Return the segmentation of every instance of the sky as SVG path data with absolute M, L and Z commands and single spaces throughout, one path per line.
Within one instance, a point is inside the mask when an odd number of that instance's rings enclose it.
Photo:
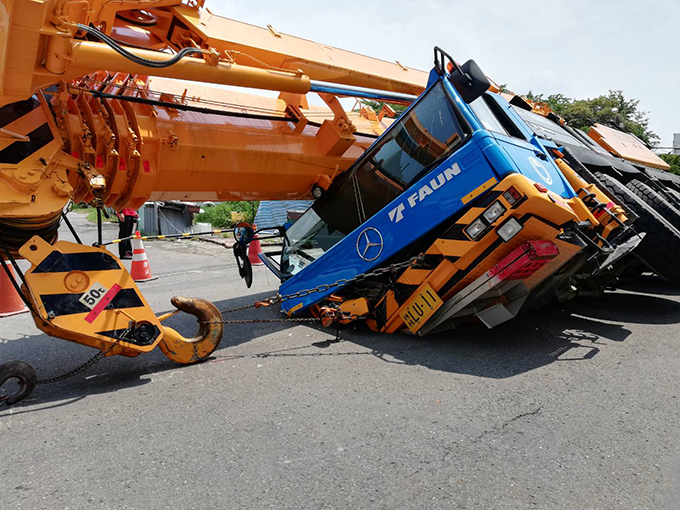
M 649 113 L 650 128 L 660 136 L 659 146 L 671 146 L 673 132 L 680 132 L 680 0 L 507 0 L 503 2 L 492 0 L 410 0 L 383 0 L 355 2 L 257 0 L 207 0 L 205 6 L 214 14 L 261 26 L 272 25 L 277 31 L 390 61 L 398 60 L 404 65 L 424 70 L 432 68 L 432 48 L 437 44 L 460 62 L 473 58 L 490 78 L 518 93 L 561 93 L 569 97 L 586 98 L 605 94 L 610 90 L 623 90 L 625 97 L 640 100 L 640 109 Z

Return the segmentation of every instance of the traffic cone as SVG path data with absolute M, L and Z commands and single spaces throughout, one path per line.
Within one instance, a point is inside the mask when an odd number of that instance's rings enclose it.
M 0 268 L 0 318 L 27 312 L 28 310 L 12 283 L 4 269 Z M 12 267 L 8 265 L 10 272 L 15 280 L 16 281 Z M 7 263 L 4 261 L 0 261 L 0 263 L 5 264 Z
M 136 230 L 135 235 L 131 240 L 133 251 L 133 253 L 130 274 L 135 282 L 142 282 L 152 280 L 154 279 L 151 273 L 147 257 L 142 241 L 140 232 Z
M 262 253 L 260 241 L 257 238 L 257 236 L 255 236 L 249 245 L 248 258 L 252 266 L 263 265 L 263 263 L 258 255 Z M 256 226 L 254 224 L 252 229 L 256 230 Z

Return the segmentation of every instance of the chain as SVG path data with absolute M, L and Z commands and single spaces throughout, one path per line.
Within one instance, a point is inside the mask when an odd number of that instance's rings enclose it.
M 257 303 L 253 303 L 246 305 L 224 310 L 219 313 L 223 314 L 232 313 L 238 311 L 244 310 L 257 307 Z
M 322 292 L 332 288 L 342 286 L 359 281 L 389 273 L 408 267 L 424 259 L 423 254 L 403 262 L 380 268 L 371 272 L 360 274 L 348 279 L 340 279 L 330 284 L 323 284 L 310 289 L 304 289 L 295 293 L 284 295 L 277 295 L 261 303 L 273 304 L 300 297 L 304 297 L 317 292 Z M 68 372 L 51 378 L 38 380 L 36 384 L 53 384 L 75 376 L 87 370 L 97 363 L 114 349 L 129 331 L 129 328 L 124 331 L 107 350 L 99 352 L 83 364 Z M 306 318 L 292 317 L 279 319 L 251 319 L 216 321 L 203 321 L 207 324 L 244 324 L 267 323 L 288 323 L 292 322 L 303 323 L 322 322 L 322 318 Z M 224 314 L 260 307 L 260 302 L 224 310 L 219 313 Z M 349 314 L 342 314 L 337 318 L 346 319 L 361 319 L 364 317 L 353 316 Z
M 394 272 L 413 265 L 424 260 L 424 255 L 422 254 L 406 261 L 394 264 L 365 273 L 358 274 L 351 278 L 346 278 L 340 279 L 330 284 L 322 284 L 310 289 L 304 289 L 294 293 L 283 295 L 278 294 L 262 301 L 221 311 L 222 315 L 252 308 L 258 308 L 263 305 L 271 305 L 297 298 L 304 297 L 317 292 L 323 292 L 331 288 L 343 286 L 352 283 Z M 292 317 L 283 319 L 256 319 L 234 320 L 212 321 L 202 321 L 206 324 L 242 324 L 265 323 L 306 322 L 322 322 L 322 318 L 303 318 Z M 361 317 L 344 314 L 338 316 L 339 319 L 360 319 Z
M 351 278 L 345 279 L 340 279 L 330 284 L 322 284 L 314 288 L 301 290 L 295 293 L 284 295 L 278 295 L 273 298 L 272 304 L 282 302 L 301 297 L 305 297 L 316 292 L 323 292 L 331 288 L 342 286 L 352 283 L 394 272 L 407 267 L 411 266 L 417 262 L 425 260 L 422 254 L 416 257 L 413 257 L 406 261 L 377 269 L 371 272 L 361 273 Z
M 321 318 L 303 318 L 291 317 L 293 318 L 269 319 L 238 319 L 218 321 L 204 321 L 201 323 L 208 324 L 245 324 L 268 323 L 277 323 L 300 322 L 310 323 L 313 322 L 321 322 Z
M 38 380 L 36 384 L 53 384 L 67 379 L 79 374 L 80 373 L 87 370 L 98 362 L 113 350 L 124 337 L 129 330 L 127 328 L 106 351 L 101 351 L 96 354 L 90 359 L 78 367 L 61 375 L 46 379 Z

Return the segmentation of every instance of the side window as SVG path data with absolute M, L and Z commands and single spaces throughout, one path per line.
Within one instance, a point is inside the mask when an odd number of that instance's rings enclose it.
M 490 131 L 525 140 L 526 138 L 521 131 L 497 102 L 487 94 L 483 95 L 470 104 L 477 117 L 484 127 Z
M 470 106 L 474 112 L 481 124 L 488 130 L 509 136 L 508 132 L 496 117 L 485 100 L 485 96 L 481 96 L 471 103 Z
M 462 144 L 465 135 L 457 119 L 453 105 L 446 96 L 442 86 L 438 84 L 406 114 L 402 115 L 376 146 L 370 149 L 367 163 L 357 173 L 367 172 L 372 174 L 377 171 L 405 188 L 421 175 L 424 169 L 441 157 L 449 153 L 456 147 Z

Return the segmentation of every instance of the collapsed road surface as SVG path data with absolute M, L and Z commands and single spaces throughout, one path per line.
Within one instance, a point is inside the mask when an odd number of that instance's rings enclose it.
M 13 407 L 0 406 L 0 508 L 456 508 L 677 508 L 680 497 L 680 407 L 677 378 L 680 361 L 680 298 L 676 290 L 651 277 L 596 301 L 570 302 L 544 312 L 524 315 L 491 331 L 478 324 L 427 338 L 376 334 L 359 327 L 341 331 L 341 342 L 333 343 L 334 331 L 315 326 L 272 323 L 225 326 L 225 338 L 211 360 L 196 366 L 178 366 L 158 352 L 136 358 L 113 357 L 62 383 L 38 387 L 28 399 Z M 171 310 L 170 297 L 178 293 L 211 299 L 222 310 L 275 294 L 278 284 L 263 268 L 256 268 L 253 288 L 246 289 L 236 272 L 231 252 L 206 242 L 147 242 L 146 247 L 155 280 L 140 285 L 154 310 Z M 22 359 L 34 366 L 42 378 L 64 373 L 94 355 L 90 348 L 40 335 L 27 314 L 0 320 L 0 360 Z M 95 241 L 96 230 L 81 215 L 70 214 L 87 243 Z M 232 318 L 280 318 L 277 308 L 244 311 Z M 187 335 L 194 332 L 194 318 L 180 314 L 171 325 Z M 117 230 L 110 224 L 104 235 L 114 239 Z

